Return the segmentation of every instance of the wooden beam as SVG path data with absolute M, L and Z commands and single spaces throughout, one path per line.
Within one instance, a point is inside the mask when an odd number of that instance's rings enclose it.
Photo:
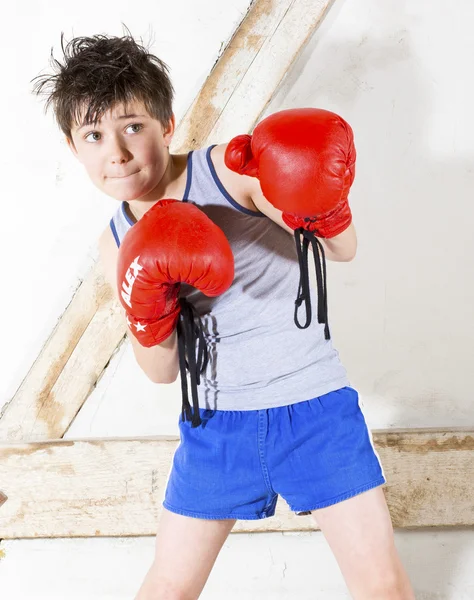
M 113 353 L 125 334 L 121 310 L 104 278 L 99 265 L 95 265 L 76 293 L 22 384 L 10 402 L 4 407 L 0 422 L 0 439 L 7 441 L 29 440 L 36 441 L 52 438 L 60 438 L 68 428 L 108 363 Z
M 184 152 L 210 144 L 226 142 L 236 134 L 249 132 L 269 103 L 282 80 L 329 9 L 334 0 L 260 0 L 253 3 L 248 13 L 208 77 L 205 84 L 186 114 L 176 132 L 173 143 L 173 152 Z
M 208 144 L 212 141 L 221 141 L 251 128 L 266 106 L 281 80 L 329 8 L 333 0 L 256 0 L 209 76 L 195 101 L 180 123 L 175 136 L 173 151 L 185 151 Z M 125 334 L 125 328 L 118 305 L 112 298 L 98 267 L 94 267 L 83 282 L 15 396 L 4 408 L 0 420 L 0 439 L 8 441 L 42 440 L 62 437 L 93 388 L 113 353 Z
M 119 536 L 151 535 L 155 533 L 165 487 L 177 439 L 161 437 L 152 439 L 59 441 L 27 444 L 0 444 L 0 483 L 8 499 L 0 509 L 0 538 Z M 374 432 L 374 443 L 380 455 L 387 477 L 386 496 L 395 526 L 407 528 L 438 526 L 474 526 L 474 430 L 428 430 L 382 431 Z M 293 515 L 283 501 L 279 502 L 276 516 L 270 519 L 238 522 L 234 532 L 299 531 L 316 529 L 310 517 Z

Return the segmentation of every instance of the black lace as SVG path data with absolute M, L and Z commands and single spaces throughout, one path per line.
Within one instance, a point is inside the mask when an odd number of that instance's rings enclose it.
M 181 309 L 177 327 L 178 341 L 178 349 L 182 396 L 182 419 L 191 421 L 193 427 L 198 427 L 201 423 L 199 408 L 197 387 L 200 383 L 200 377 L 206 367 L 208 359 L 208 354 L 206 341 L 203 333 L 201 320 L 192 305 L 183 298 L 179 300 Z M 191 383 L 192 409 L 189 400 L 187 376 L 187 371 L 189 371 Z
M 313 251 L 315 266 L 318 297 L 318 322 L 325 325 L 325 339 L 330 339 L 330 333 L 328 321 L 327 285 L 325 252 L 323 246 L 313 233 L 302 228 L 294 229 L 294 235 L 300 269 L 300 277 L 297 297 L 295 304 L 294 320 L 297 327 L 303 329 L 309 327 L 312 319 L 312 312 L 310 294 L 310 286 L 308 266 L 308 252 L 309 244 L 311 243 Z M 298 313 L 299 309 L 303 302 L 305 303 L 306 320 L 303 325 L 299 322 Z

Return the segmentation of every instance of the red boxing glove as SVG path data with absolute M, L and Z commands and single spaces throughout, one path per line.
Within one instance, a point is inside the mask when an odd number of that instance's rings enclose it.
M 178 297 L 181 282 L 194 286 L 208 296 L 218 296 L 230 288 L 234 275 L 233 255 L 228 241 L 221 229 L 216 225 L 194 204 L 174 200 L 160 200 L 128 231 L 119 249 L 117 276 L 120 301 L 126 312 L 129 326 L 141 345 L 148 347 L 158 344 L 170 336 L 176 326 L 180 310 Z
M 353 220 L 348 202 L 348 194 L 354 179 L 356 154 L 352 130 L 348 123 L 336 114 L 322 109 L 305 108 L 286 110 L 271 115 L 258 124 L 252 135 L 240 135 L 230 141 L 225 152 L 225 163 L 231 170 L 258 178 L 264 195 L 273 206 L 283 212 L 283 219 L 293 229 L 302 228 L 313 232 L 320 237 L 333 237 L 346 229 Z

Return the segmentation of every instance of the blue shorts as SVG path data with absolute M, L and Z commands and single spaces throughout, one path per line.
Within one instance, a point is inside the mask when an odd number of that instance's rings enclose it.
M 278 495 L 284 498 L 292 510 L 298 513 L 326 507 L 385 483 L 384 475 L 354 389 L 346 387 L 313 399 L 277 408 L 246 411 L 221 411 L 201 410 L 202 425 L 193 429 L 190 423 L 179 420 L 181 443 L 176 450 L 163 504 L 169 511 L 191 517 L 206 519 L 234 519 L 253 520 L 269 517 L 274 514 Z

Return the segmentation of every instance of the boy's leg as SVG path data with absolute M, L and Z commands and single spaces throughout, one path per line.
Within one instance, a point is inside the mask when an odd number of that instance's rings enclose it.
M 331 548 L 354 600 L 414 600 L 414 594 L 395 547 L 392 524 L 382 488 L 378 487 L 331 506 L 312 512 Z
M 179 515 L 163 509 L 156 540 L 156 551 L 153 563 L 137 595 L 135 600 L 194 600 L 198 598 L 207 580 L 216 559 L 222 546 L 236 521 L 234 520 L 210 520 L 198 519 Z

